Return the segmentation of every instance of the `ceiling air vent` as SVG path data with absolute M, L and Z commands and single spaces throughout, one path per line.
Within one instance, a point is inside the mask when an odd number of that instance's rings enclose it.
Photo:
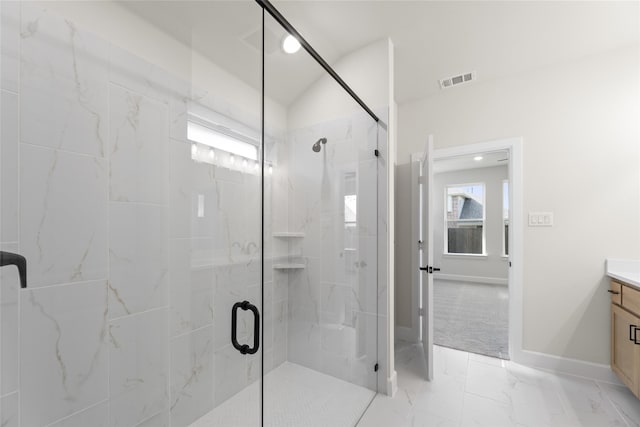
M 440 87 L 443 89 L 469 82 L 477 79 L 476 72 L 470 72 L 439 80 Z

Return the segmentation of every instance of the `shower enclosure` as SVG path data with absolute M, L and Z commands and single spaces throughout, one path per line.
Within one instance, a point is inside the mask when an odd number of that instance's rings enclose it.
M 1 42 L 0 251 L 0 423 L 1 427 L 68 426 L 353 426 L 387 380 L 386 327 L 386 106 L 367 107 L 269 2 L 263 1 L 1 2 Z M 304 47 L 292 56 L 279 49 L 283 37 L 297 34 Z

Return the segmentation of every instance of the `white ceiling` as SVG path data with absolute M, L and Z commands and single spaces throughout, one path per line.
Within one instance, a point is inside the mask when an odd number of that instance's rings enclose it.
M 434 95 L 439 92 L 438 79 L 469 71 L 477 71 L 478 82 L 520 73 L 527 70 L 640 42 L 640 2 L 587 1 L 498 1 L 274 1 L 274 4 L 282 13 L 330 64 L 353 50 L 385 37 L 390 37 L 395 45 L 395 81 L 396 99 L 399 104 Z M 258 52 L 243 40 L 260 26 L 259 7 L 252 1 L 171 1 L 167 2 L 133 1 L 125 3 L 127 7 L 185 43 L 190 45 L 230 72 L 258 88 L 260 81 L 260 65 Z M 266 89 L 268 94 L 286 106 L 323 73 L 318 65 L 304 53 L 288 56 L 276 50 L 266 58 Z M 268 26 L 272 33 L 272 46 L 285 34 L 272 20 Z M 464 90 L 464 86 L 447 90 Z
M 433 165 L 434 173 L 441 173 L 462 170 L 466 170 L 493 167 L 502 166 L 506 166 L 509 164 L 508 159 L 508 152 L 504 151 L 496 151 L 498 152 L 480 153 L 472 155 L 460 156 L 442 159 L 435 159 Z M 475 156 L 480 156 L 483 158 L 478 161 L 474 160 Z

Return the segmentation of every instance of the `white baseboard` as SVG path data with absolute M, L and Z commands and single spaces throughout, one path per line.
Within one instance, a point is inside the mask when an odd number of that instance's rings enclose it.
M 397 391 L 398 390 L 397 379 L 397 374 L 395 370 L 393 372 L 387 380 L 387 386 L 386 395 L 393 397 Z
M 451 274 L 435 273 L 433 279 L 442 280 L 468 282 L 499 285 L 508 286 L 508 279 L 497 278 L 476 276 L 458 275 Z
M 511 355 L 511 360 L 516 363 L 557 373 L 566 374 L 618 385 L 623 385 L 612 370 L 609 365 L 599 364 L 585 361 L 526 350 L 522 350 Z
M 413 342 L 418 342 L 420 339 L 418 331 L 408 327 L 400 326 L 395 326 L 395 339 L 404 341 Z

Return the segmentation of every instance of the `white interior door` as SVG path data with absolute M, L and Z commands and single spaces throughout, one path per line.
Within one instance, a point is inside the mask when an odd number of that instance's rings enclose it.
M 422 323 L 421 332 L 421 336 L 427 367 L 427 380 L 433 379 L 433 239 L 432 208 L 432 184 L 433 158 L 432 154 L 433 148 L 433 138 L 430 134 L 425 149 L 421 169 L 421 181 L 422 185 L 421 204 L 421 238 L 422 242 L 420 275 L 421 289 Z

